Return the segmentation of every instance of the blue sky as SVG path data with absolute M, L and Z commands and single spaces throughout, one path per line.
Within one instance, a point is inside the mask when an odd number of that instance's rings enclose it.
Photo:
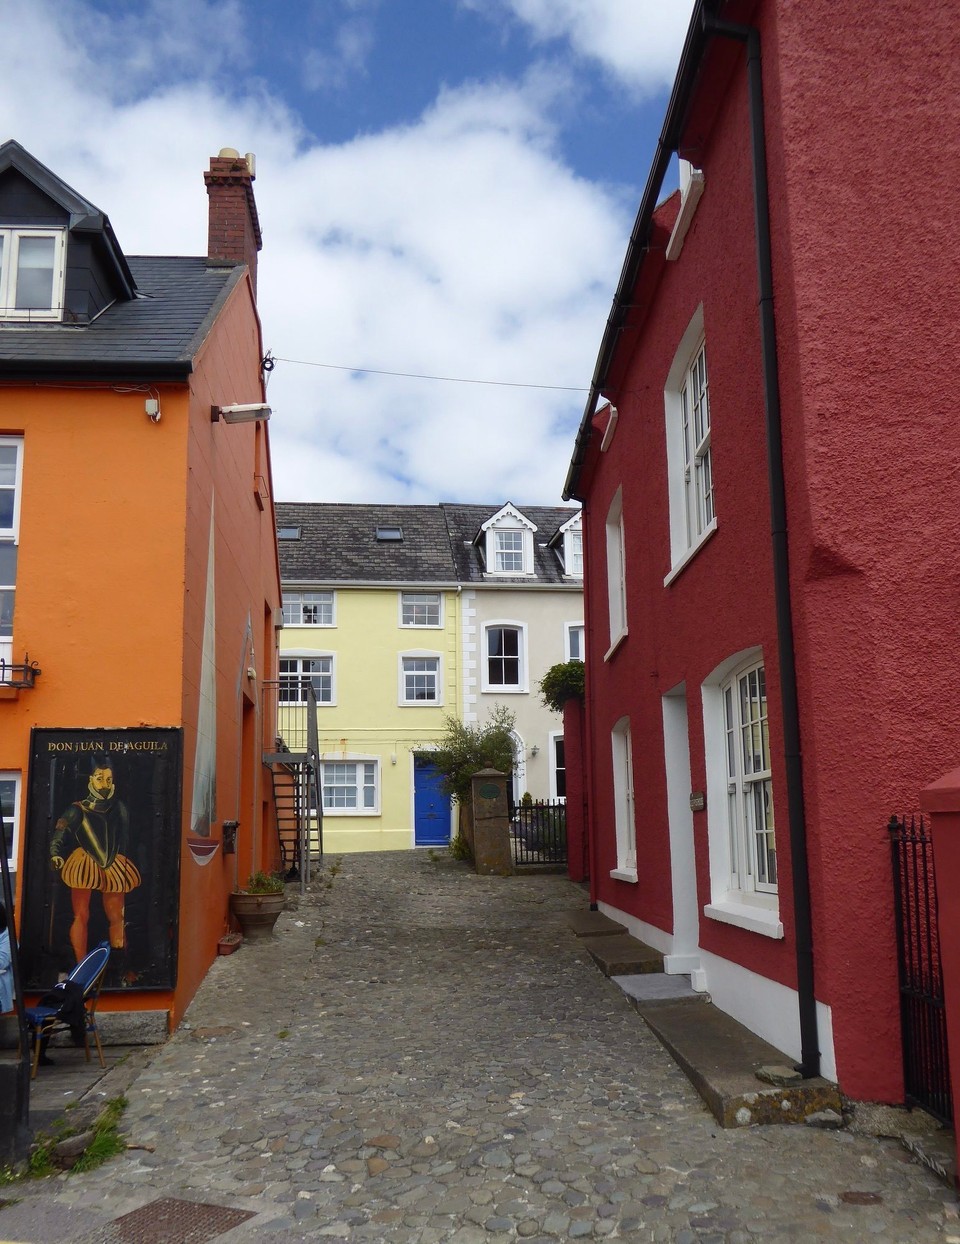
M 224 145 L 257 154 L 256 194 L 264 236 L 258 283 L 265 342 L 279 360 L 269 388 L 275 493 L 281 500 L 557 502 L 639 197 L 649 171 L 692 0 L 141 0 L 0 0 L 7 68 L 0 80 L 0 109 L 5 131 L 107 212 L 127 253 L 204 253 L 207 202 L 201 173 Z M 501 383 L 461 383 L 378 374 L 386 371 Z

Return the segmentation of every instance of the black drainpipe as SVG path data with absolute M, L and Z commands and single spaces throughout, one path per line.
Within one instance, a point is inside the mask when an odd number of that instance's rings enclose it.
M 785 484 L 782 443 L 782 426 L 773 289 L 760 41 L 757 28 L 726 22 L 704 13 L 704 29 L 708 32 L 746 44 L 758 274 L 761 351 L 763 374 L 774 581 L 790 841 L 801 1046 L 800 1070 L 806 1079 L 821 1074 L 814 985 L 813 940 L 798 703 L 792 610 L 789 580 Z

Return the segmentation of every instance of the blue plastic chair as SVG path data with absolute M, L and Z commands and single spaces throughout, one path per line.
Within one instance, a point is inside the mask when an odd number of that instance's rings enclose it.
M 90 1061 L 89 1036 L 93 1035 L 101 1067 L 106 1067 L 96 1021 L 96 1007 L 104 974 L 110 957 L 110 945 L 104 940 L 85 956 L 68 975 L 64 980 L 72 982 L 82 989 L 84 1016 L 83 1033 L 86 1062 Z M 36 1077 L 41 1052 L 47 1041 L 54 1033 L 70 1029 L 71 1025 L 59 1018 L 61 1006 L 47 1004 L 24 1009 L 32 1046 L 32 1064 L 31 1079 Z

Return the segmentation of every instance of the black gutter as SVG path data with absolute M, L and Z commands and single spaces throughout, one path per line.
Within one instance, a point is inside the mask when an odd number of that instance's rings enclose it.
M 731 24 L 712 17 L 704 17 L 707 32 L 740 41 L 746 45 L 752 157 L 761 345 L 766 428 L 773 569 L 788 807 L 801 1047 L 801 1072 L 807 1079 L 821 1074 L 814 979 L 813 937 L 793 621 L 789 574 L 785 478 L 783 461 L 782 422 L 774 300 L 760 39 L 759 31 L 754 27 Z
M 591 432 L 591 424 L 621 332 L 627 318 L 637 277 L 646 255 L 652 219 L 672 156 L 678 147 L 696 80 L 709 38 L 705 30 L 706 6 L 712 0 L 697 0 L 685 40 L 677 73 L 653 161 L 629 242 L 621 274 L 603 336 L 585 409 L 578 431 L 573 455 L 562 494 L 563 500 L 578 499 L 576 491 L 580 468 L 585 458 Z
M 751 135 L 761 343 L 766 428 L 774 586 L 790 842 L 802 1073 L 807 1079 L 820 1075 L 820 1056 L 816 1012 L 813 952 L 813 938 L 793 622 L 789 578 L 785 483 L 776 327 L 774 313 L 772 263 L 759 30 L 722 21 L 714 15 L 715 0 L 697 0 L 653 163 L 625 259 L 623 270 L 608 320 L 562 497 L 585 500 L 575 492 L 592 432 L 592 419 L 625 321 L 637 276 L 644 260 L 653 214 L 669 161 L 678 146 L 703 55 L 712 36 L 730 37 L 746 44 Z

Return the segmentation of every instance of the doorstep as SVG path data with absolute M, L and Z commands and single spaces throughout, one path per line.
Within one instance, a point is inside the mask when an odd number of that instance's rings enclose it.
M 663 974 L 663 954 L 628 934 L 625 928 L 600 912 L 577 912 L 569 924 L 600 970 L 618 986 L 691 1081 L 719 1123 L 729 1128 L 763 1124 L 807 1122 L 835 1128 L 843 1125 L 842 1101 L 837 1085 L 820 1077 L 804 1080 L 795 1073 L 793 1060 L 713 1005 L 708 995 L 692 990 L 689 976 Z
M 793 1060 L 707 1001 L 694 1001 L 698 996 L 691 989 L 692 998 L 676 1001 L 631 997 L 632 1003 L 690 1080 L 720 1124 L 730 1128 L 762 1124 L 819 1122 L 826 1126 L 842 1125 L 842 1102 L 837 1086 L 824 1078 L 793 1079 Z M 760 1072 L 792 1082 L 772 1084 L 756 1075 Z

